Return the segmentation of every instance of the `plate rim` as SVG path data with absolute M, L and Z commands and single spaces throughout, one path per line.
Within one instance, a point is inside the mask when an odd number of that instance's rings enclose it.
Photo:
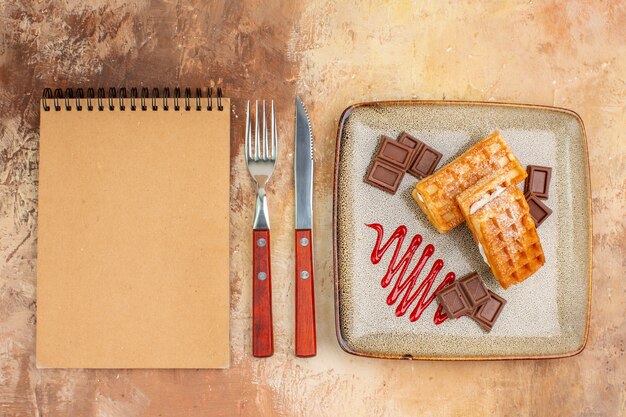
M 571 109 L 555 106 L 488 101 L 452 100 L 424 100 L 411 99 L 403 100 L 364 101 L 349 105 L 340 115 L 336 138 L 333 183 L 333 220 L 332 224 L 333 232 L 333 270 L 334 292 L 335 331 L 339 345 L 345 352 L 357 356 L 371 358 L 384 359 L 438 361 L 474 361 L 555 359 L 572 357 L 581 353 L 588 344 L 589 334 L 592 292 L 593 248 L 593 220 L 591 208 L 592 200 L 588 143 L 584 122 L 579 114 Z M 559 354 L 538 355 L 502 356 L 493 355 L 489 356 L 424 356 L 398 355 L 379 353 L 367 353 L 353 350 L 348 345 L 341 332 L 340 317 L 338 251 L 337 245 L 338 237 L 338 203 L 339 165 L 343 132 L 346 122 L 354 110 L 361 107 L 392 106 L 398 105 L 466 105 L 539 109 L 567 114 L 574 117 L 580 125 L 583 141 L 586 186 L 588 194 L 587 205 L 587 213 L 588 223 L 587 234 L 589 244 L 587 253 L 588 261 L 587 281 L 588 285 L 585 329 L 582 342 L 578 348 L 572 351 Z

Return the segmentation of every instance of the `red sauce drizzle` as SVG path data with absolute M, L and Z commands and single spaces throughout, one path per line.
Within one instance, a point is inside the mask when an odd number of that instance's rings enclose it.
M 388 305 L 392 306 L 402 297 L 396 308 L 395 314 L 399 317 L 404 315 L 415 301 L 419 298 L 415 307 L 409 316 L 411 322 L 418 320 L 426 308 L 434 301 L 436 293 L 442 288 L 454 282 L 456 275 L 450 271 L 429 297 L 428 295 L 438 274 L 444 266 L 444 262 L 440 259 L 436 259 L 430 271 L 413 292 L 418 278 L 428 260 L 434 253 L 435 249 L 432 244 L 428 244 L 424 249 L 417 263 L 405 278 L 406 273 L 415 254 L 422 241 L 422 235 L 416 234 L 412 239 L 406 251 L 398 261 L 398 257 L 407 232 L 407 227 L 403 225 L 398 227 L 386 242 L 382 244 L 384 229 L 382 225 L 374 223 L 365 225 L 377 231 L 377 237 L 371 256 L 371 262 L 375 265 L 379 263 L 386 252 L 395 241 L 396 245 L 386 273 L 381 280 L 381 286 L 387 289 L 394 277 L 398 277 L 386 300 Z M 438 325 L 446 320 L 447 316 L 439 305 L 433 319 L 434 323 Z

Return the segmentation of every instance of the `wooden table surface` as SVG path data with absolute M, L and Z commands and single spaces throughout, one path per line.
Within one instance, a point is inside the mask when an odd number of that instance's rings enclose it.
M 398 416 L 623 416 L 626 403 L 624 232 L 626 124 L 626 3 L 617 1 L 494 1 L 490 2 L 398 1 L 284 1 L 267 4 L 259 0 L 237 1 L 64 0 L 17 0 L 0 4 L 1 30 L 0 70 L 0 416 L 333 416 L 337 415 Z M 586 123 L 592 176 L 593 208 L 593 303 L 588 347 L 578 356 L 560 360 L 471 363 L 390 361 L 358 358 L 342 352 L 335 338 L 332 281 L 331 195 L 335 134 L 341 111 L 352 102 L 401 98 L 490 100 L 563 106 L 577 111 Z M 228 370 L 39 370 L 34 365 L 37 217 L 38 101 L 43 87 L 174 86 L 205 86 L 210 82 L 221 84 L 234 102 L 232 110 L 231 321 L 232 368 Z M 253 213 L 253 187 L 242 160 L 244 103 L 245 98 L 274 98 L 278 103 L 279 135 L 284 140 L 269 199 L 273 221 L 275 356 L 258 361 L 251 357 L 250 227 Z M 293 240 L 294 206 L 292 182 L 294 96 L 298 93 L 309 106 L 316 141 L 315 228 L 319 356 L 300 360 L 293 355 Z

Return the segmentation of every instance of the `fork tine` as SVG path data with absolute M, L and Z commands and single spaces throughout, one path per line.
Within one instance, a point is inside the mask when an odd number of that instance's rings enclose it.
M 244 144 L 245 148 L 246 164 L 250 158 L 251 154 L 250 153 L 250 142 L 251 138 L 250 133 L 250 126 L 251 128 L 250 121 L 250 100 L 247 101 L 246 118 L 245 139 L 244 141 L 245 145 Z
M 259 126 L 259 113 L 258 100 L 256 100 L 255 103 L 255 142 L 254 157 L 255 161 L 259 160 L 260 145 Z
M 263 158 L 267 160 L 268 159 L 270 158 L 268 146 L 269 146 L 268 137 L 267 123 L 266 118 L 266 102 L 267 101 L 263 100 Z
M 271 108 L 271 125 L 272 147 L 272 154 L 271 159 L 276 160 L 277 154 L 277 130 L 276 126 L 275 113 L 274 102 L 272 99 Z

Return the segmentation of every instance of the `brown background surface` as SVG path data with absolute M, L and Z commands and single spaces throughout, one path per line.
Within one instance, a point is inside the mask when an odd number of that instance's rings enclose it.
M 623 416 L 626 402 L 624 247 L 626 107 L 626 3 L 617 1 L 541 2 L 310 1 L 302 2 L 218 1 L 164 2 L 144 0 L 44 1 L 15 1 L 1 3 L 0 74 L 0 416 L 252 416 L 267 415 L 474 416 L 491 415 L 532 416 Z M 331 198 L 334 143 L 339 113 L 355 101 L 399 98 L 492 100 L 564 106 L 579 112 L 585 122 L 589 139 L 593 200 L 594 286 L 589 344 L 579 356 L 563 360 L 468 363 L 383 361 L 353 357 L 342 352 L 335 340 L 332 291 Z M 232 369 L 226 371 L 164 370 L 37 370 L 34 359 L 37 215 L 38 101 L 43 87 L 207 85 L 211 81 L 224 86 L 232 101 L 231 332 Z M 250 353 L 250 228 L 253 211 L 253 186 L 243 162 L 243 98 L 276 98 L 282 150 L 270 191 L 270 209 L 273 222 L 273 266 L 276 354 L 271 359 L 253 360 Z M 308 104 L 316 139 L 315 232 L 319 356 L 304 360 L 293 357 L 293 215 L 292 168 L 293 98 L 298 92 Z

